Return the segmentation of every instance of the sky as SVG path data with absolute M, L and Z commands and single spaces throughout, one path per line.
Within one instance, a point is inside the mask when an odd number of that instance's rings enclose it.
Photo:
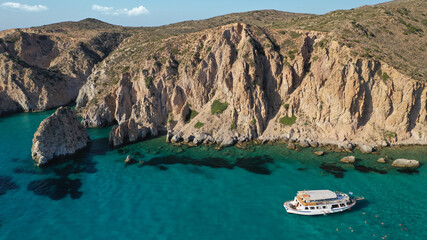
M 52 0 L 0 0 L 0 30 L 38 26 L 65 21 L 78 21 L 87 18 L 95 18 L 113 24 L 127 26 L 157 26 L 189 20 L 198 20 L 231 13 L 255 10 L 272 9 L 291 12 L 304 13 L 322 14 L 339 9 L 349 9 L 365 5 L 370 5 L 385 2 L 380 0 L 215 0 L 211 1 L 197 0 L 145 0 L 141 1 L 121 0 L 74 0 L 70 1 Z

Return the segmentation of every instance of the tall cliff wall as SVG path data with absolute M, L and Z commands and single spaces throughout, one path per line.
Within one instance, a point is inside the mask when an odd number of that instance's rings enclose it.
M 225 143 L 257 138 L 264 139 L 295 139 L 337 144 L 348 142 L 359 144 L 427 144 L 427 90 L 424 82 L 411 79 L 380 60 L 359 56 L 332 34 L 307 31 L 277 32 L 243 24 L 233 24 L 180 37 L 175 37 L 143 46 L 151 51 L 137 51 L 134 46 L 124 44 L 122 51 L 114 53 L 96 67 L 79 93 L 77 105 L 81 112 L 84 126 L 93 127 L 118 123 L 109 136 L 115 145 L 139 140 L 150 134 L 169 131 L 178 138 L 189 140 L 203 136 L 201 141 L 210 141 Z M 119 74 L 112 73 L 113 68 L 120 68 Z M 131 56 L 138 56 L 134 62 Z
M 18 30 L 13 30 L 2 33 L 0 40 L 0 114 L 7 112 L 28 111 L 40 111 L 68 104 L 76 99 L 78 92 L 92 71 L 93 66 L 103 60 L 122 41 L 125 35 L 116 33 L 101 33 L 84 42 L 77 38 L 34 33 Z

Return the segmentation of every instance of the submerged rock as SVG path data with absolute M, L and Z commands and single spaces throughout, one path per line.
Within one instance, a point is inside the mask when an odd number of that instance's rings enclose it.
M 394 160 L 391 166 L 393 167 L 410 168 L 415 168 L 419 167 L 419 161 L 415 160 L 401 159 L 398 159 Z
M 353 156 L 347 156 L 342 158 L 341 157 L 340 162 L 347 163 L 354 163 L 355 161 L 355 157 Z
M 318 156 L 323 156 L 324 154 L 324 152 L 322 151 L 317 151 L 313 153 Z
M 294 150 L 296 149 L 296 147 L 294 143 L 290 142 L 287 144 L 287 149 Z
M 311 140 L 310 139 L 309 144 L 310 146 L 315 148 L 319 146 L 319 143 L 317 141 Z
M 302 141 L 300 141 L 299 144 L 302 148 L 306 148 L 310 146 L 308 142 L 304 140 Z
M 125 160 L 125 162 L 128 166 L 129 165 L 136 163 L 136 160 L 134 159 L 129 155 L 128 155 Z
M 36 161 L 38 166 L 46 164 L 55 157 L 67 155 L 75 153 L 78 150 L 87 146 L 90 139 L 87 131 L 79 122 L 75 111 L 67 107 L 59 107 L 56 112 L 41 122 L 39 127 L 34 135 L 32 149 L 32 158 Z
M 388 162 L 387 161 L 385 158 L 380 158 L 376 161 L 379 163 L 380 163 L 384 164 Z

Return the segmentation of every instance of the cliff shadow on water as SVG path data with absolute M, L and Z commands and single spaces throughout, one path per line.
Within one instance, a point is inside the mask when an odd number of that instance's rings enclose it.
M 243 149 L 235 146 L 219 149 L 213 146 L 196 146 L 192 147 L 185 145 L 180 145 L 176 146 L 164 142 L 164 137 L 158 137 L 151 140 L 129 145 L 116 149 L 117 153 L 123 157 L 116 161 L 125 165 L 125 167 L 136 167 L 141 168 L 150 167 L 156 167 L 161 170 L 167 170 L 174 165 L 190 165 L 202 170 L 197 167 L 207 167 L 215 169 L 223 168 L 232 170 L 240 168 L 252 173 L 266 175 L 272 175 L 276 170 L 288 168 L 287 163 L 292 162 L 297 163 L 295 169 L 289 169 L 289 171 L 294 171 L 305 172 L 302 174 L 319 174 L 322 176 L 331 176 L 337 178 L 345 178 L 347 174 L 352 175 L 355 171 L 364 174 L 390 174 L 394 176 L 397 174 L 418 174 L 424 165 L 422 163 L 418 169 L 412 169 L 396 168 L 391 166 L 392 160 L 397 158 L 406 157 L 423 161 L 424 148 L 415 146 L 403 148 L 390 148 L 380 149 L 372 154 L 364 154 L 357 150 L 351 152 L 335 152 L 327 147 L 307 148 L 298 149 L 297 151 L 287 149 L 285 144 L 280 143 L 276 143 L 261 145 L 248 145 Z M 356 160 L 354 163 L 344 163 L 339 161 L 345 156 L 355 156 Z M 135 165 L 123 163 L 126 156 L 130 156 L 134 161 Z M 387 158 L 387 163 L 382 163 L 378 162 L 378 158 Z M 314 153 L 318 151 L 323 151 L 325 156 L 318 156 Z M 196 173 L 193 168 L 187 168 Z
M 38 195 L 48 197 L 53 200 L 60 200 L 66 198 L 69 194 L 72 199 L 78 199 L 84 194 L 80 190 L 83 184 L 82 178 L 82 174 L 92 174 L 98 172 L 96 160 L 94 162 L 94 156 L 105 155 L 109 149 L 108 138 L 94 139 L 86 148 L 80 150 L 71 156 L 66 156 L 58 158 L 54 161 L 40 168 L 35 166 L 34 164 L 30 165 L 29 163 L 24 166 L 15 168 L 14 172 L 18 174 L 30 174 L 43 176 L 42 179 L 32 181 L 27 185 L 27 190 L 33 192 Z M 32 161 L 28 160 L 26 163 Z

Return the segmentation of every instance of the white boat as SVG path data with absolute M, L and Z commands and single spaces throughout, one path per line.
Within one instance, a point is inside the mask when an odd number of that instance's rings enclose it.
M 308 191 L 298 191 L 296 196 L 293 200 L 284 202 L 284 206 L 287 212 L 290 213 L 302 215 L 324 215 L 339 212 L 350 209 L 355 205 L 357 199 L 353 198 L 346 194 L 341 192 L 335 192 L 328 190 L 310 190 Z

